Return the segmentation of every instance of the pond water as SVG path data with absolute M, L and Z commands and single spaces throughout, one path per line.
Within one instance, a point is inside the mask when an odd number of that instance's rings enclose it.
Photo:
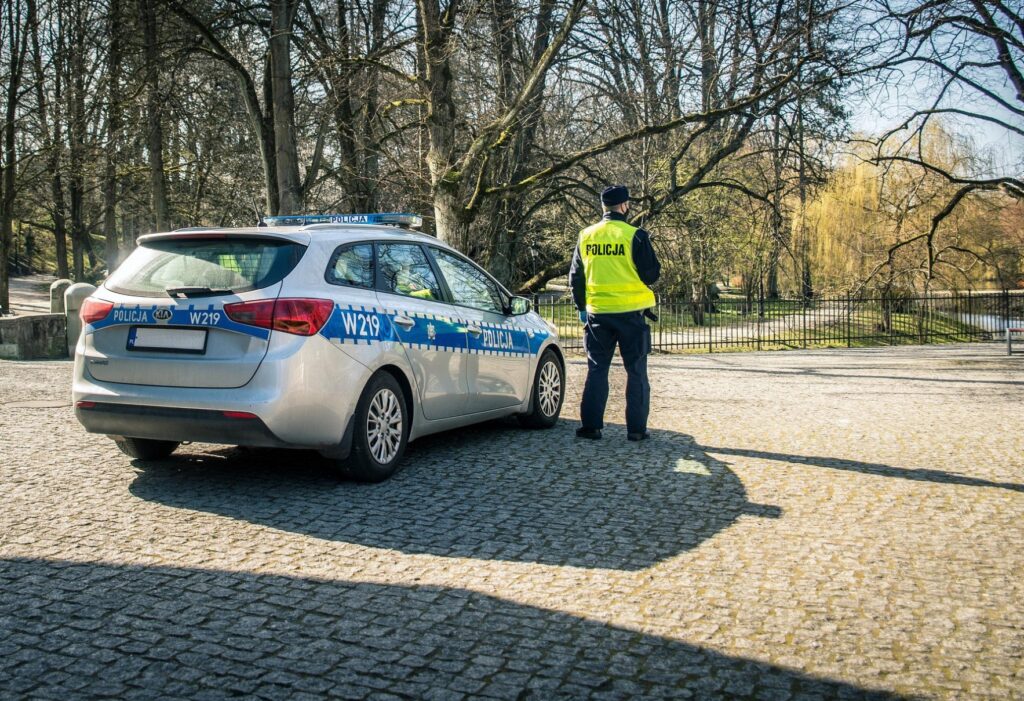
M 954 313 L 945 312 L 943 315 L 949 318 L 954 319 L 962 323 L 971 325 L 987 331 L 1003 331 L 1006 327 L 1006 319 L 1003 315 L 991 314 L 976 314 Z M 1013 316 L 1009 320 L 1009 326 L 1016 328 L 1024 327 L 1024 318 Z

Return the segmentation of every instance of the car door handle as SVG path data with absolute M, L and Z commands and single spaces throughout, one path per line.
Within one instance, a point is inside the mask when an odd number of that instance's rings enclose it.
M 482 328 L 476 325 L 470 324 L 467 328 L 468 333 L 478 336 L 482 333 Z
M 402 327 L 406 330 L 412 328 L 415 324 L 415 320 L 412 318 L 404 315 L 400 315 L 395 317 L 393 321 L 397 325 Z

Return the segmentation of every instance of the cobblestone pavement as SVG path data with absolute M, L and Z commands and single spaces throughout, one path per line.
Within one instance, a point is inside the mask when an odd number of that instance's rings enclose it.
M 572 359 L 565 420 L 551 431 L 524 431 L 504 423 L 424 439 L 411 447 L 404 470 L 386 484 L 367 486 L 336 480 L 328 465 L 308 454 L 192 445 L 165 462 L 132 463 L 106 438 L 83 433 L 69 408 L 70 362 L 0 363 L 0 698 L 427 698 L 1005 698 L 1024 698 L 1024 357 L 1007 358 L 999 345 L 652 357 L 653 441 L 625 442 L 621 400 L 613 400 L 604 441 L 583 443 L 572 436 L 584 365 Z

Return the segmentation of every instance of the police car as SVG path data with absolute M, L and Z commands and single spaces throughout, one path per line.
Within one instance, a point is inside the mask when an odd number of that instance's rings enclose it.
M 166 457 L 183 441 L 316 449 L 358 480 L 383 481 L 397 469 L 408 442 L 428 434 L 515 414 L 525 427 L 546 428 L 556 424 L 565 394 L 564 360 L 555 331 L 531 309 L 530 300 L 512 295 L 480 267 L 434 238 L 401 227 L 419 224 L 415 214 L 367 214 L 266 217 L 265 226 L 243 229 L 193 228 L 142 236 L 136 250 L 82 306 L 83 330 L 76 348 L 73 393 L 76 416 L 87 431 L 110 435 L 125 454 L 142 460 Z

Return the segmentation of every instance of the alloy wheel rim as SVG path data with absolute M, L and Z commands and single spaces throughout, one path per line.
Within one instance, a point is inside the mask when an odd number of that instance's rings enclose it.
M 553 416 L 557 409 L 559 404 L 561 389 L 561 378 L 556 365 L 553 361 L 548 361 L 542 368 L 539 380 L 538 393 L 541 412 L 546 416 Z
M 394 460 L 398 453 L 401 445 L 403 427 L 401 407 L 397 397 L 393 391 L 387 388 L 382 388 L 376 393 L 371 401 L 367 417 L 366 436 L 371 455 L 379 464 L 386 464 Z

